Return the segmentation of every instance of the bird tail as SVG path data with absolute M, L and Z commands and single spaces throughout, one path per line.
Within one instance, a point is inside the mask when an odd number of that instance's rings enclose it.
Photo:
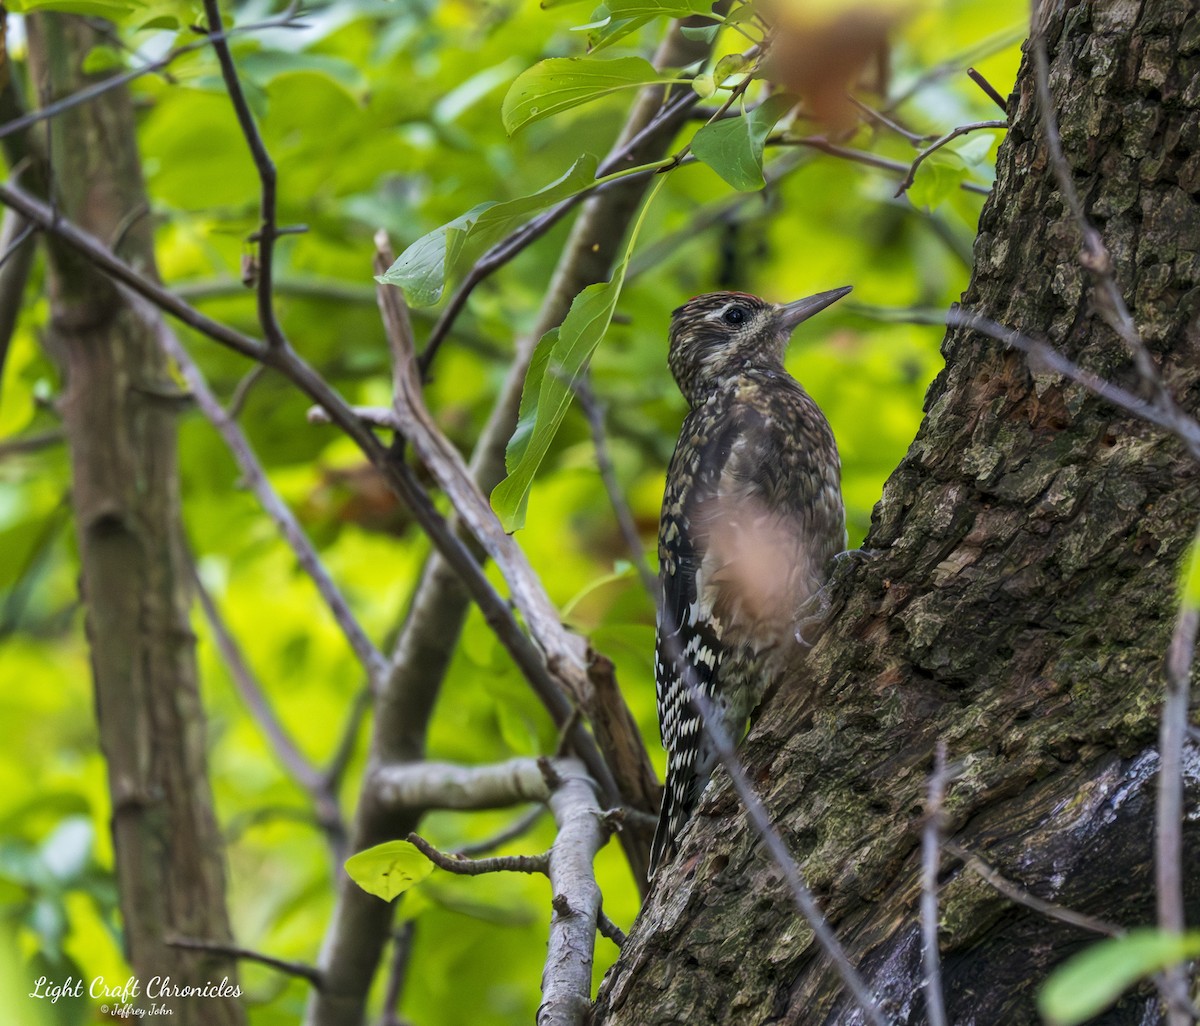
M 659 867 L 673 858 L 675 853 L 675 825 L 671 822 L 675 817 L 674 804 L 674 789 L 669 784 L 664 788 L 659 819 L 651 849 L 647 879 L 653 881 Z

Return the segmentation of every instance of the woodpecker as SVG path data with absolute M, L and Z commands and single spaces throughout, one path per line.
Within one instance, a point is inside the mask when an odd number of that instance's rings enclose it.
M 674 311 L 669 334 L 669 367 L 689 407 L 668 471 L 658 541 L 661 595 L 658 612 L 655 669 L 661 737 L 668 756 L 666 784 L 650 862 L 650 876 L 674 856 L 679 835 L 692 814 L 717 761 L 716 750 L 705 733 L 689 688 L 700 690 L 719 717 L 727 736 L 736 744 L 769 682 L 787 669 L 806 644 L 796 628 L 827 579 L 833 557 L 846 548 L 845 516 L 840 487 L 840 463 L 833 432 L 818 406 L 783 366 L 786 342 L 797 325 L 852 291 L 846 286 L 780 306 L 741 292 L 719 292 L 698 296 Z

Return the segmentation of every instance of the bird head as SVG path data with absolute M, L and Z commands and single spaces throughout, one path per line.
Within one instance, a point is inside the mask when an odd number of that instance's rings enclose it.
M 824 292 L 788 304 L 773 304 L 753 295 L 737 292 L 714 292 L 695 297 L 673 312 L 669 336 L 669 366 L 684 396 L 694 408 L 724 384 L 750 369 L 782 369 L 783 354 L 789 337 L 798 324 L 826 308 L 852 290 L 848 286 Z

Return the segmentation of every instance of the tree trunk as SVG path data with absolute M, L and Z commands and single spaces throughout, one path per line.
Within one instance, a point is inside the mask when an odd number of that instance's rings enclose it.
M 175 997 L 175 988 L 213 986 L 226 993 L 236 989 L 236 968 L 226 959 L 168 946 L 173 935 L 228 943 L 230 932 L 225 910 L 223 856 L 208 783 L 204 725 L 189 616 L 190 574 L 182 538 L 176 460 L 175 414 L 182 398 L 155 338 L 154 327 L 135 311 L 111 281 L 87 265 L 85 258 L 48 238 L 51 316 L 47 345 L 61 366 L 66 387 L 60 406 L 71 452 L 72 489 L 101 743 L 108 765 L 114 845 L 126 949 L 145 1001 L 173 1009 L 175 1023 L 238 1024 L 245 1020 L 239 1001 L 227 996 Z M 112 90 L 51 120 L 48 151 L 56 202 L 67 218 L 113 245 L 126 260 L 153 275 L 152 223 L 140 173 L 130 98 L 125 90 Z M 86 54 L 103 39 L 83 18 L 32 14 L 28 19 L 30 63 L 43 100 L 54 100 L 91 84 L 79 67 Z
M 887 486 L 864 547 L 876 555 L 835 575 L 833 620 L 797 680 L 770 696 L 740 752 L 748 772 L 843 943 L 895 1023 L 925 1022 L 918 907 L 923 799 L 935 744 L 941 738 L 962 770 L 947 796 L 946 835 L 1039 897 L 1128 926 L 1154 923 L 1155 744 L 1177 569 L 1200 509 L 1200 477 L 1179 443 L 1051 374 L 1032 374 L 1024 357 L 968 330 L 946 336 L 946 368 L 927 393 L 925 423 Z M 1193 325 L 1200 306 L 1200 18 L 1177 0 L 1068 2 L 1048 14 L 1050 80 L 1066 155 L 1090 218 L 1105 238 L 1135 319 L 1185 410 L 1197 409 L 1200 346 Z M 846 1023 L 863 1021 L 815 943 L 723 775 L 708 792 L 676 862 L 663 873 L 599 996 L 596 1024 Z M 1134 390 L 1139 387 L 1126 350 L 1090 307 L 1094 293 L 1078 259 L 1081 235 L 1054 183 L 1039 113 L 1032 62 L 1027 58 L 1009 103 L 1012 127 L 999 155 L 997 186 L 983 211 L 966 306 L 1056 345 L 1089 368 Z M 940 941 L 948 1013 L 953 1023 L 1035 1024 L 1034 997 L 1049 970 L 1095 937 L 1015 905 L 949 855 L 943 854 Z M 1154 996 L 1143 988 L 1096 1022 L 1155 1022 Z M 1187 871 L 1200 851 L 1200 822 L 1185 823 L 1189 921 L 1200 922 L 1200 880 Z M 1200 794 L 1193 760 L 1188 798 Z

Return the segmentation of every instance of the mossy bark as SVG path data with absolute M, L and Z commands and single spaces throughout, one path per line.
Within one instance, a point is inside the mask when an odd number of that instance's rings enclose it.
M 811 652 L 802 675 L 770 696 L 739 753 L 840 938 L 896 1024 L 924 1022 L 918 903 L 924 792 L 938 738 L 962 768 L 946 803 L 948 836 L 1039 897 L 1128 926 L 1153 923 L 1155 747 L 1178 564 L 1200 516 L 1200 473 L 1178 442 L 1052 375 L 1032 374 L 1024 357 L 970 331 L 956 330 L 944 342 L 946 368 L 928 391 L 925 420 L 907 456 L 887 484 L 864 547 L 878 554 L 836 574 L 832 626 Z M 1176 0 L 1065 2 L 1045 11 L 1054 100 L 1076 186 L 1112 253 L 1125 296 L 1174 393 L 1191 412 L 1200 400 L 1200 17 Z M 862 1021 L 795 908 L 727 783 L 711 787 L 677 861 L 660 877 L 598 1000 L 594 1021 L 603 1024 L 846 1023 Z M 1048 162 L 1031 60 L 1025 60 L 1009 105 L 1012 127 L 999 155 L 997 185 L 983 212 L 965 306 L 1056 344 L 1091 370 L 1136 390 L 1140 387 L 1127 352 L 1091 308 L 1096 299 L 1078 259 L 1080 232 L 1063 203 Z M 1094 937 L 1015 905 L 947 854 L 942 863 L 940 942 L 947 1004 L 952 1023 L 1036 1023 L 1035 990 L 1051 969 Z M 1188 921 L 1200 923 L 1200 821 L 1184 824 Z M 1153 994 L 1143 989 L 1098 1020 L 1112 1024 L 1156 1021 Z M 1200 798 L 1200 757 L 1187 768 L 1189 804 Z
M 51 317 L 45 342 L 61 367 L 65 384 L 60 406 L 71 454 L 72 496 L 101 744 L 108 767 L 116 872 L 127 955 L 147 1002 L 171 1009 L 174 1022 L 234 1026 L 245 1021 L 240 1002 L 226 995 L 236 987 L 237 969 L 228 959 L 169 946 L 172 935 L 228 943 L 222 850 L 206 768 L 205 728 L 189 614 L 191 574 L 181 535 L 175 420 L 182 398 L 156 340 L 154 323 L 77 253 L 48 239 Z M 150 213 L 141 178 L 130 99 L 126 90 L 112 90 L 51 120 L 47 154 L 56 202 L 67 218 L 113 245 L 122 257 L 149 275 L 155 274 Z M 104 39 L 84 18 L 47 14 L 28 17 L 30 63 L 39 92 L 47 102 L 76 92 L 92 81 L 80 71 L 83 58 Z M 176 997 L 176 989 L 211 984 L 216 992 L 202 997 Z

